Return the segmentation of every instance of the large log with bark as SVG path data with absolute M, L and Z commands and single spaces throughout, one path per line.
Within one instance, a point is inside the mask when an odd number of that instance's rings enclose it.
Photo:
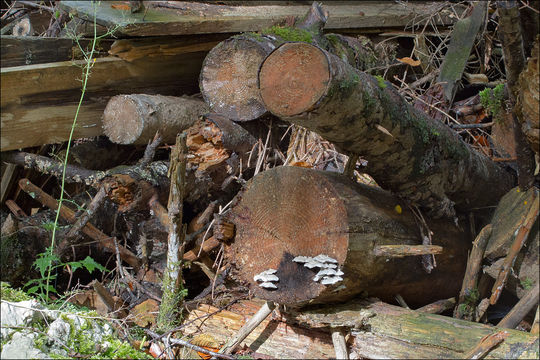
M 264 60 L 259 73 L 261 98 L 269 111 L 282 119 L 314 131 L 335 144 L 343 151 L 358 154 L 368 161 L 367 171 L 382 187 L 393 191 L 421 206 L 427 208 L 432 216 L 455 216 L 455 208 L 462 210 L 493 205 L 512 187 L 513 177 L 483 155 L 476 152 L 445 125 L 430 118 L 420 111 L 415 109 L 388 84 L 354 68 L 337 57 L 313 45 L 304 43 L 285 43 L 275 50 Z
M 436 256 L 436 268 L 428 274 L 420 256 L 405 256 L 405 251 L 395 255 L 381 250 L 393 245 L 422 245 L 421 231 L 427 236 L 427 229 L 420 229 L 412 212 L 401 200 L 380 189 L 356 183 L 341 174 L 317 171 L 298 167 L 277 167 L 259 174 L 249 182 L 226 216 L 226 220 L 234 223 L 236 230 L 235 240 L 225 248 L 226 259 L 233 265 L 233 277 L 248 286 L 257 297 L 296 307 L 306 304 L 345 300 L 362 292 L 391 301 L 396 294 L 401 294 L 408 303 L 424 305 L 435 300 L 455 296 L 459 291 L 460 283 L 454 279 L 460 279 L 465 269 L 469 244 L 468 235 L 449 220 L 428 221 L 434 245 L 443 246 L 442 254 Z M 315 261 L 307 262 L 296 257 L 314 257 L 324 254 L 334 259 L 337 274 L 326 279 L 318 272 L 323 266 Z M 254 277 L 269 269 L 275 269 L 278 280 L 275 289 L 261 288 Z M 432 248 L 427 246 L 422 254 L 431 253 Z

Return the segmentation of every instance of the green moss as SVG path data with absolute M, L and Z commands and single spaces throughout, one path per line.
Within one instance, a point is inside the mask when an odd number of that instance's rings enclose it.
M 520 283 L 523 289 L 527 290 L 531 289 L 533 284 L 533 280 L 530 278 L 527 277 L 520 281 Z
M 263 41 L 263 39 L 262 35 L 256 32 L 249 32 L 242 34 L 247 37 L 250 37 L 258 41 Z
M 502 120 L 503 107 L 504 95 L 504 84 L 498 84 L 494 89 L 487 88 L 479 92 L 480 100 L 482 105 L 495 120 L 500 121 Z
M 376 75 L 375 78 L 377 79 L 378 85 L 380 89 L 385 89 L 387 86 L 383 77 L 379 75 Z
M 11 287 L 8 283 L 4 282 L 0 282 L 0 297 L 2 300 L 14 302 L 18 302 L 22 301 L 31 300 L 32 298 L 23 291 L 21 290 L 11 288 Z
M 311 43 L 313 42 L 313 36 L 309 31 L 302 29 L 287 27 L 275 26 L 271 26 L 273 27 L 261 30 L 262 34 L 268 34 L 275 35 L 279 37 L 285 41 L 297 41 Z

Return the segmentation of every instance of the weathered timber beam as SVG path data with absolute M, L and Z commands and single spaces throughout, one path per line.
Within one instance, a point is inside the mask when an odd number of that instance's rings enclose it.
M 376 250 L 381 245 L 415 245 L 423 243 L 413 213 L 397 198 L 382 190 L 357 183 L 340 174 L 290 166 L 273 168 L 258 175 L 250 181 L 239 195 L 225 218 L 235 225 L 236 234 L 233 242 L 225 247 L 225 259 L 233 266 L 232 277 L 248 286 L 257 297 L 292 307 L 299 307 L 307 304 L 343 301 L 364 291 L 391 302 L 396 294 L 401 294 L 409 304 L 424 305 L 433 301 L 454 296 L 458 293 L 460 285 L 455 279 L 461 277 L 465 269 L 469 244 L 468 235 L 454 226 L 451 220 L 436 220 L 428 222 L 433 235 L 433 244 L 442 247 L 442 254 L 436 255 L 437 267 L 428 275 L 422 267 L 420 255 L 395 258 L 395 254 L 381 257 Z M 313 266 L 296 257 L 315 257 L 319 255 L 326 255 L 334 259 L 336 275 L 333 283 L 327 283 L 323 275 L 317 275 L 322 265 L 312 261 Z M 260 287 L 254 276 L 269 269 L 275 269 L 278 280 L 274 289 Z M 395 210 L 398 204 L 404 209 L 401 213 Z
M 430 118 L 422 112 L 414 108 L 390 86 L 363 72 L 357 70 L 337 57 L 313 45 L 302 43 L 285 43 L 275 50 L 265 59 L 259 72 L 261 98 L 269 111 L 284 120 L 313 130 L 346 152 L 358 154 L 368 161 L 367 172 L 382 186 L 429 210 L 429 214 L 436 217 L 446 216 L 455 217 L 455 209 L 461 210 L 493 205 L 511 188 L 514 178 L 489 159 L 475 151 L 447 126 Z M 478 189 L 490 189 L 485 192 Z
M 144 36 L 177 35 L 215 33 L 258 31 L 286 20 L 291 17 L 299 17 L 305 14 L 310 5 L 292 5 L 288 2 L 276 2 L 280 5 L 229 6 L 225 5 L 179 1 L 173 3 L 162 1 L 145 1 L 145 11 L 134 13 L 113 8 L 110 3 L 104 2 L 97 6 L 97 23 L 106 27 L 120 26 L 118 33 L 123 35 Z M 327 28 L 332 30 L 341 29 L 360 29 L 365 30 L 397 27 L 401 28 L 424 16 L 439 25 L 450 25 L 455 22 L 449 10 L 445 10 L 438 16 L 431 19 L 431 15 L 441 7 L 437 2 L 423 2 L 402 4 L 353 1 L 347 1 L 346 3 L 336 4 L 328 3 L 326 7 L 331 15 Z M 60 1 L 60 7 L 65 10 L 87 20 L 93 20 L 94 8 L 92 2 L 82 1 Z
M 81 86 L 81 67 L 84 61 L 64 62 L 2 68 L 0 73 L 1 85 L 1 135 L 0 150 L 4 151 L 66 141 L 69 135 L 80 96 Z M 131 63 L 114 57 L 100 58 L 95 61 L 74 132 L 74 138 L 91 137 L 102 134 L 101 118 L 109 97 L 123 93 L 132 93 L 136 92 L 150 94 L 173 95 L 177 96 L 197 91 L 196 83 L 205 52 L 197 52 L 178 56 L 165 57 L 158 59 L 139 59 Z

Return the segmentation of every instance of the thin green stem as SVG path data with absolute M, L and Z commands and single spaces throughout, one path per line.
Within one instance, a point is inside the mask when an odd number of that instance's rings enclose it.
M 79 113 L 85 94 L 90 73 L 90 69 L 92 68 L 95 61 L 93 57 L 97 40 L 97 25 L 96 21 L 97 15 L 97 4 L 94 2 L 94 24 L 93 22 L 94 33 L 91 50 L 88 57 L 86 57 L 86 64 L 84 70 L 83 82 L 81 95 L 78 104 L 71 128 L 65 156 L 63 163 L 63 168 L 61 184 L 61 191 L 51 239 L 50 254 L 52 255 L 54 249 L 56 234 L 60 212 L 64 197 L 65 180 L 67 163 L 71 144 Z M 47 272 L 46 293 L 46 299 L 49 299 L 49 287 L 52 264 L 49 264 Z M 76 39 L 76 40 L 78 44 L 78 39 Z

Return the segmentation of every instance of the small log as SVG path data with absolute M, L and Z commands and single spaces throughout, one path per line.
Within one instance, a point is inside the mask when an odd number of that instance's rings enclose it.
M 123 144 L 147 144 L 154 136 L 157 131 L 161 134 L 165 143 L 173 142 L 177 134 L 191 126 L 202 115 L 207 112 L 207 108 L 202 100 L 188 97 L 176 97 L 157 95 L 134 94 L 130 95 L 118 95 L 111 98 L 104 111 L 103 118 L 103 128 L 104 132 L 112 142 Z
M 285 43 L 272 52 L 264 61 L 259 72 L 259 81 L 262 100 L 270 112 L 286 121 L 305 127 L 318 133 L 343 151 L 358 154 L 368 161 L 366 172 L 372 176 L 378 184 L 428 209 L 432 216 L 455 216 L 455 209 L 466 210 L 475 207 L 494 205 L 512 186 L 513 178 L 490 159 L 476 152 L 448 127 L 414 108 L 390 86 L 379 82 L 368 74 L 358 71 L 337 57 L 313 45 L 302 43 Z M 477 191 L 483 188 L 491 191 Z
M 453 309 L 456 304 L 456 299 L 454 298 L 451 298 L 447 299 L 439 300 L 433 303 L 424 306 L 417 309 L 415 309 L 415 311 L 425 313 L 436 314 L 440 314 L 448 310 L 449 310 Z
M 460 230 L 448 220 L 429 221 L 429 226 L 433 233 L 433 244 L 444 247 L 444 252 L 437 256 L 437 266 L 429 276 L 421 266 L 420 256 L 399 258 L 378 256 L 374 254 L 375 247 L 388 244 L 407 245 L 422 243 L 413 212 L 404 210 L 400 213 L 395 210 L 400 200 L 381 190 L 356 183 L 340 174 L 288 166 L 274 168 L 260 174 L 251 180 L 224 217 L 235 225 L 236 235 L 233 242 L 225 248 L 226 260 L 235 266 L 232 272 L 235 278 L 246 284 L 257 297 L 294 307 L 315 303 L 344 300 L 364 291 L 392 302 L 396 294 L 401 294 L 409 304 L 422 305 L 443 298 L 451 297 L 459 291 L 460 284 L 454 280 L 464 273 L 468 247 L 467 234 Z M 322 254 L 335 259 L 337 267 L 343 272 L 342 281 L 329 286 L 313 280 L 318 269 L 310 269 L 292 259 L 298 256 L 314 257 Z M 258 286 L 254 276 L 268 269 L 277 269 L 276 275 L 279 279 L 276 290 L 268 290 Z M 401 203 L 403 210 L 408 208 Z
M 345 337 L 344 333 L 343 335 L 343 330 L 339 328 L 336 328 L 332 329 L 332 339 L 335 351 L 335 355 L 336 359 L 349 359 Z
M 374 247 L 373 253 L 375 256 L 394 257 L 414 256 L 421 255 L 432 255 L 439 254 L 443 252 L 443 248 L 439 246 L 433 245 L 382 245 Z

